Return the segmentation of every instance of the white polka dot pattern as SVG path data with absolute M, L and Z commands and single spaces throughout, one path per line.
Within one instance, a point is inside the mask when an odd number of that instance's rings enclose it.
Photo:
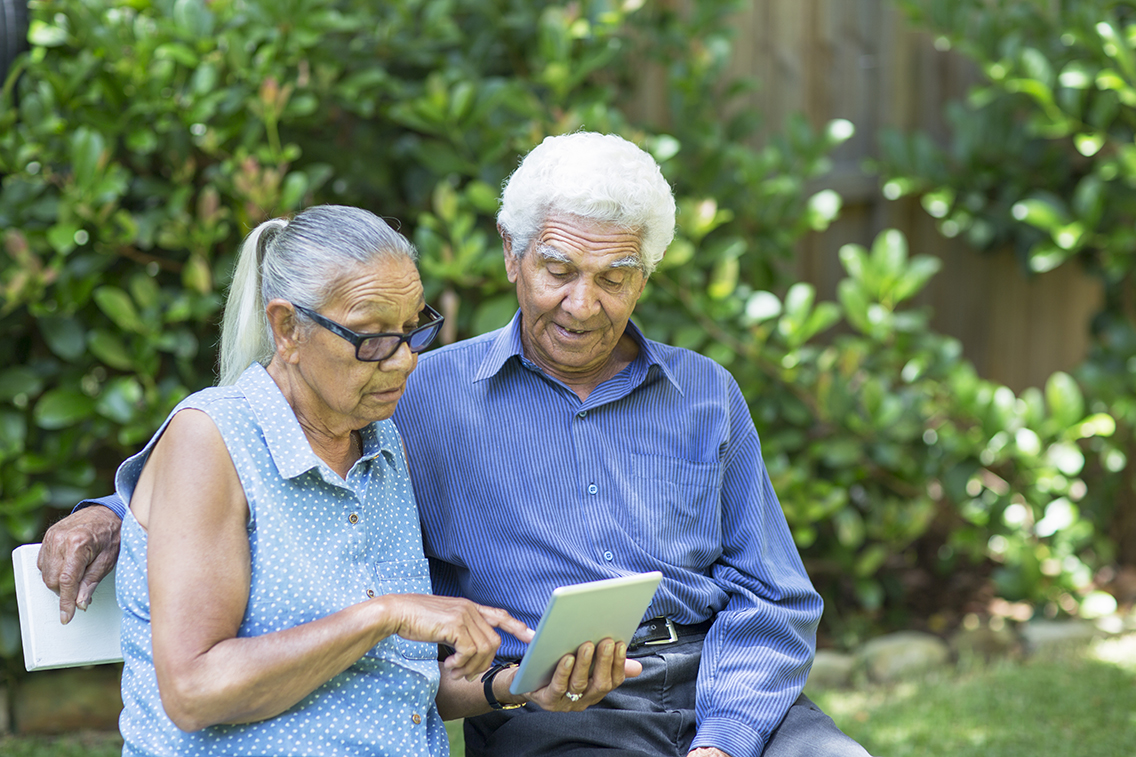
M 218 425 L 249 501 L 252 568 L 249 604 L 238 634 L 243 637 L 261 635 L 310 622 L 380 593 L 430 593 L 428 566 L 423 556 L 419 521 L 400 438 L 391 420 L 379 422 L 362 429 L 364 454 L 343 480 L 314 454 L 286 400 L 264 368 L 254 363 L 234 386 L 209 388 L 184 400 L 170 415 L 188 407 L 204 411 Z M 146 568 L 146 533 L 129 512 L 124 520 L 116 589 L 123 616 L 122 630 L 124 710 L 120 719 L 125 755 L 448 755 L 448 741 L 434 702 L 439 676 L 435 645 L 389 637 L 290 710 L 270 720 L 245 725 L 212 727 L 184 734 L 167 717 L 161 705 L 152 659 Z M 115 479 L 118 492 L 126 502 L 162 427 L 144 450 L 122 464 Z

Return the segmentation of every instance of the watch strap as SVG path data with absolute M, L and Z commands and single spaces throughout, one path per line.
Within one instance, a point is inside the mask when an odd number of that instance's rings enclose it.
M 481 678 L 483 685 L 485 697 L 488 703 L 493 710 L 509 710 L 519 708 L 524 704 L 503 704 L 498 701 L 493 692 L 493 682 L 497 674 L 506 669 L 510 668 L 517 667 L 517 663 L 498 663 L 489 668 Z

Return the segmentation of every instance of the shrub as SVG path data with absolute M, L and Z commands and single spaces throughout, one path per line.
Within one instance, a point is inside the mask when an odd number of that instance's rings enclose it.
M 947 236 L 962 235 L 979 249 L 1014 249 L 1028 271 L 1044 272 L 1061 265 L 1080 265 L 1099 276 L 1105 287 L 1105 307 L 1093 320 L 1091 355 L 1075 372 L 1089 408 L 1112 415 L 1119 425 L 1115 436 L 1080 445 L 1087 458 L 1082 474 L 1090 493 L 1076 504 L 1081 516 L 1126 545 L 1125 561 L 1136 559 L 1129 508 L 1136 499 L 1136 481 L 1129 463 L 1136 420 L 1136 386 L 1132 379 L 1136 358 L 1136 302 L 1132 298 L 1136 251 L 1136 12 L 1131 3 L 1106 0 L 1075 0 L 1060 3 L 969 0 L 901 0 L 906 13 L 938 35 L 937 47 L 955 49 L 975 62 L 984 76 L 964 103 L 952 103 L 946 112 L 953 129 L 949 144 L 938 145 L 924 134 L 883 133 L 881 167 L 887 196 L 917 195 Z
M 699 1 L 681 13 L 664 4 L 450 0 L 211 0 L 39 0 L 32 5 L 31 49 L 6 79 L 0 125 L 0 217 L 5 255 L 0 260 L 0 349 L 12 357 L 0 373 L 0 548 L 34 539 L 79 498 L 108 491 L 116 463 L 140 446 L 180 397 L 213 382 L 219 306 L 240 237 L 260 220 L 321 201 L 360 205 L 397 220 L 420 248 L 427 296 L 447 317 L 446 341 L 501 326 L 516 307 L 494 232 L 497 188 L 521 155 L 547 134 L 582 128 L 623 133 L 653 152 L 675 189 L 681 228 L 640 304 L 637 319 L 650 336 L 710 354 L 734 372 L 753 409 L 793 533 L 830 604 L 829 632 L 848 639 L 867 623 L 904 622 L 913 608 L 912 566 L 934 581 L 961 567 L 994 561 L 1007 597 L 1038 598 L 1069 587 L 1093 532 L 1047 528 L 1064 523 L 1055 499 L 1076 500 L 1079 484 L 1070 462 L 1077 438 L 1104 436 L 1107 420 L 1087 415 L 1068 377 L 1055 377 L 1047 394 L 1018 397 L 979 379 L 958 357 L 958 345 L 927 330 L 925 316 L 899 308 L 935 270 L 923 257 L 908 259 L 900 237 L 886 233 L 870 251 L 847 247 L 840 303 L 815 303 L 811 288 L 788 281 L 785 264 L 801 236 L 830 222 L 841 206 L 836 193 L 806 194 L 806 182 L 828 170 L 827 152 L 852 133 L 845 121 L 818 130 L 795 118 L 765 147 L 751 145 L 758 117 L 735 102 L 748 83 L 724 79 L 735 0 Z M 660 72 L 668 99 L 659 124 L 623 108 L 646 68 Z M 0 581 L 3 652 L 15 651 L 10 571 Z

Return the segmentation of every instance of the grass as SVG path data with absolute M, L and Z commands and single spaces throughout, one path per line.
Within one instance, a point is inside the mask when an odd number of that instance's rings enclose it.
M 1086 651 L 1042 655 L 1024 662 L 1005 661 L 935 674 L 922 680 L 889 686 L 865 686 L 850 690 L 809 691 L 810 696 L 850 735 L 879 757 L 1035 757 L 1040 754 L 1097 757 L 1128 757 L 1136 753 L 1136 634 L 1098 643 Z M 117 734 L 82 733 L 56 737 L 0 737 L 0 753 L 8 757 L 109 757 L 121 754 L 121 740 Z M 461 745 L 460 722 L 447 724 L 452 744 Z
M 809 692 L 811 697 L 849 734 L 873 754 L 891 757 L 1034 757 L 1039 754 L 1102 757 L 1128 757 L 1136 753 L 1136 635 L 1098 643 L 1087 651 L 1040 656 L 1025 662 L 1000 661 L 991 665 L 931 676 L 917 683 L 862 688 L 849 691 Z
M 57 736 L 0 736 L 0 753 L 6 757 L 119 757 L 122 753 L 122 740 L 117 732 L 82 732 Z

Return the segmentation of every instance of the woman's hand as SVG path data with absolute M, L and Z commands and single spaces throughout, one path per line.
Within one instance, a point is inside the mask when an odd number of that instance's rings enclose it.
M 608 637 L 597 644 L 586 642 L 577 649 L 575 654 L 566 655 L 559 661 L 549 684 L 544 688 L 524 694 L 524 699 L 550 711 L 581 711 L 603 699 L 608 693 L 623 683 L 627 677 L 637 677 L 642 671 L 642 666 L 638 661 L 626 659 L 626 643 L 616 643 Z M 513 668 L 509 677 L 510 684 L 518 669 Z M 510 702 L 517 698 L 506 696 L 501 702 Z
M 398 594 L 382 596 L 371 601 L 388 603 L 396 617 L 395 633 L 406 640 L 432 642 L 448 645 L 456 651 L 443 662 L 443 668 L 452 675 L 473 681 L 491 665 L 501 640 L 495 629 L 506 631 L 526 643 L 532 640 L 534 632 L 502 609 L 482 606 L 465 599 L 430 595 Z

